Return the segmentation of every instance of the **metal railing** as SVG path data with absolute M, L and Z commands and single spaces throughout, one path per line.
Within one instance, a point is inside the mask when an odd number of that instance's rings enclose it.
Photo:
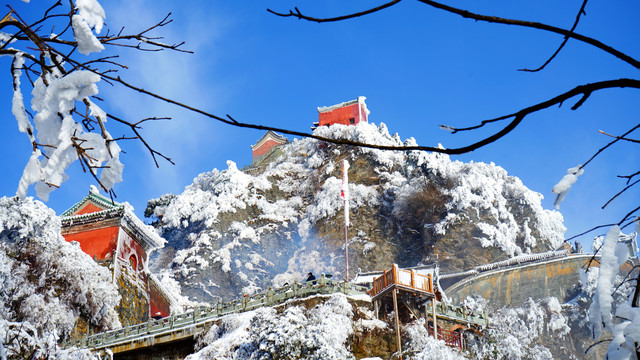
M 484 328 L 488 326 L 488 316 L 484 313 L 479 313 L 463 307 L 442 303 L 438 303 L 436 306 L 436 313 L 438 317 L 454 320 L 461 323 L 465 323 L 478 325 Z M 432 317 L 432 312 L 430 307 L 428 307 L 428 312 Z
M 330 294 L 340 292 L 346 294 L 366 294 L 367 287 L 350 283 L 334 281 L 323 276 L 317 280 L 303 283 L 289 285 L 274 290 L 270 289 L 265 292 L 249 296 L 245 296 L 232 302 L 221 302 L 209 307 L 197 308 L 189 312 L 143 323 L 92 335 L 63 343 L 62 348 L 68 348 L 73 347 L 95 349 L 101 349 L 123 343 L 131 342 L 141 338 L 176 332 L 187 328 L 204 324 L 225 315 L 253 310 L 265 306 L 274 306 L 285 302 L 291 299 L 320 294 Z
M 438 329 L 438 334 L 437 339 L 445 342 L 445 344 L 451 347 L 456 347 L 461 349 L 465 348 L 464 347 L 462 331 L 451 331 L 439 328 Z M 428 334 L 433 337 L 433 327 L 428 325 Z

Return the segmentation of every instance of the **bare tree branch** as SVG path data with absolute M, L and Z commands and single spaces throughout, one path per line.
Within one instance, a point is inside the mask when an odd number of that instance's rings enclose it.
M 630 184 L 629 183 L 634 176 L 640 175 L 640 171 L 637 172 L 629 175 L 619 175 L 616 177 L 622 178 L 626 178 L 627 180 L 626 184 Z
M 570 36 L 565 36 L 562 42 L 555 52 L 539 67 L 535 69 L 528 69 L 524 68 L 518 70 L 528 72 L 537 72 L 545 68 L 560 52 L 569 40 Z M 585 14 L 586 16 L 585 9 L 588 0 L 584 0 L 572 27 L 569 31 L 573 33 L 577 26 L 580 20 L 581 15 Z
M 579 167 L 582 169 L 601 153 L 612 145 L 614 144 L 623 138 L 627 135 L 639 128 L 640 128 L 640 124 L 638 124 L 626 132 L 620 137 L 616 137 L 616 139 L 612 141 L 605 146 L 600 149 L 590 158 L 583 164 Z
M 622 78 L 581 85 L 546 101 L 530 106 L 515 113 L 484 121 L 480 125 L 473 128 L 477 128 L 491 122 L 513 118 L 512 122 L 501 130 L 488 137 L 470 145 L 458 148 L 444 149 L 440 147 L 424 146 L 393 146 L 370 144 L 343 139 L 336 139 L 328 138 L 309 133 L 269 126 L 240 122 L 230 117 L 226 119 L 216 115 L 138 87 L 127 82 L 120 77 L 101 75 L 105 78 L 119 83 L 128 88 L 163 101 L 233 126 L 261 130 L 269 130 L 296 136 L 312 138 L 330 143 L 385 150 L 413 151 L 411 150 L 429 151 L 453 155 L 467 153 L 494 142 L 512 131 L 527 115 L 547 108 L 557 104 L 561 104 L 566 100 L 582 94 L 582 98 L 570 109 L 576 110 L 592 92 L 609 88 L 633 88 L 640 89 L 640 80 Z M 471 128 L 455 129 L 454 132 L 473 129 Z
M 542 23 L 512 19 L 483 15 L 475 13 L 462 9 L 450 6 L 431 0 L 416 0 L 422 3 L 444 11 L 459 15 L 463 17 L 480 21 L 525 27 L 546 31 L 562 35 L 586 43 L 614 56 L 640 70 L 640 61 L 624 53 L 593 38 L 576 33 L 572 31 L 560 28 Z M 344 20 L 359 16 L 370 14 L 384 9 L 384 7 L 379 9 L 374 8 L 360 13 L 355 13 L 332 18 L 316 18 L 302 14 L 296 6 L 295 11 L 291 11 L 287 14 L 269 11 L 280 16 L 292 16 L 301 19 L 316 22 L 326 22 Z M 396 3 L 386 3 L 387 7 Z
M 601 343 L 605 342 L 609 342 L 613 340 L 614 339 L 602 339 L 592 344 L 585 350 L 585 354 L 593 347 Z
M 601 130 L 598 131 L 598 132 L 604 135 L 615 138 L 619 140 L 622 140 L 635 143 L 640 143 L 640 140 L 635 139 L 631 139 L 622 137 L 615 136 L 607 133 Z M 640 126 L 640 124 L 636 127 Z
M 129 126 L 131 130 L 136 136 L 135 138 L 139 139 L 147 149 L 150 153 L 157 168 L 159 164 L 157 160 L 156 155 L 160 156 L 171 164 L 175 165 L 175 163 L 168 157 L 159 152 L 151 147 L 147 142 L 140 134 L 138 131 L 139 127 L 138 124 L 146 120 L 151 120 L 149 119 L 144 119 L 136 123 L 131 123 L 110 114 L 107 114 L 107 117 Z
M 591 45 L 624 61 L 636 68 L 640 69 L 640 62 L 632 57 L 621 52 L 599 41 L 589 37 L 560 28 L 542 23 L 503 18 L 492 16 L 481 15 L 457 8 L 445 5 L 435 1 L 429 0 L 417 0 L 423 3 L 439 9 L 459 15 L 463 17 L 481 21 L 526 27 L 555 33 L 569 37 Z
M 633 186 L 640 182 L 640 179 L 627 186 L 619 192 L 616 194 L 604 204 L 604 205 L 600 208 L 605 209 L 606 206 L 623 193 Z
M 292 16 L 297 18 L 319 23 L 340 21 L 354 18 L 366 15 L 383 10 L 396 4 L 402 0 L 394 0 L 384 4 L 367 10 L 346 15 L 330 18 L 317 18 L 306 16 L 301 13 L 297 7 L 294 8 L 295 12 L 291 10 L 287 13 L 280 13 L 267 8 L 267 11 L 275 15 L 285 17 L 290 17 Z

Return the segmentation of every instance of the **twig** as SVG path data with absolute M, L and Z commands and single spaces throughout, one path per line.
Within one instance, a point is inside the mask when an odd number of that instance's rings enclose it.
M 614 339 L 602 339 L 592 344 L 585 350 L 585 354 L 593 347 L 601 343 L 606 342 L 612 341 Z
M 565 36 L 562 42 L 555 52 L 548 58 L 548 60 L 539 67 L 535 69 L 526 69 L 528 68 L 519 69 L 519 71 L 530 72 L 537 72 L 543 69 L 556 57 L 566 44 L 570 38 L 569 36 Z M 586 5 L 589 0 L 584 0 L 580 9 L 577 15 L 573 25 L 569 32 L 573 33 L 577 26 L 580 20 L 581 15 L 586 15 L 585 10 Z
M 612 223 L 610 224 L 605 224 L 596 226 L 590 229 L 578 234 L 573 236 L 566 239 L 565 240 L 565 241 L 569 241 L 579 237 L 596 230 L 603 228 L 614 226 L 620 224 Z
M 640 124 L 638 124 L 626 132 L 619 138 L 617 138 L 609 143 L 605 146 L 600 149 L 590 158 L 582 165 L 580 167 L 581 169 L 585 167 L 588 164 L 596 157 L 606 149 L 617 142 L 622 138 L 627 135 L 639 128 L 640 128 Z
M 615 138 L 618 140 L 622 140 L 631 142 L 636 143 L 640 143 L 640 140 L 626 138 L 622 136 L 617 136 L 609 134 L 601 130 L 598 130 L 598 132 L 604 135 Z M 638 128 L 640 125 L 639 123 L 639 125 L 635 127 Z
M 288 17 L 292 16 L 297 18 L 319 23 L 340 21 L 354 18 L 366 15 L 383 10 L 384 9 L 392 6 L 400 2 L 402 0 L 395 0 L 379 6 L 363 11 L 341 16 L 330 18 L 316 18 L 303 15 L 297 7 L 295 7 L 295 12 L 290 10 L 289 13 L 280 13 L 267 8 L 267 11 L 275 15 L 283 17 Z
M 627 178 L 627 182 L 626 182 L 628 185 L 632 178 L 638 175 L 640 175 L 640 171 L 637 172 L 629 175 L 619 175 L 616 177 L 623 178 Z
M 633 186 L 640 182 L 640 179 L 638 179 L 638 180 L 631 184 L 627 186 L 607 201 L 601 208 L 604 209 L 610 203 L 620 195 Z

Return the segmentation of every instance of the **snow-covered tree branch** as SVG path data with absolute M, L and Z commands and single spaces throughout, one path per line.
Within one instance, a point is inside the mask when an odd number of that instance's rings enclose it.
M 125 120 L 107 113 L 98 105 L 100 101 L 98 84 L 102 81 L 115 86 L 121 79 L 112 75 L 127 66 L 118 62 L 117 48 L 130 48 L 144 51 L 181 50 L 181 44 L 164 44 L 161 37 L 152 35 L 153 31 L 172 22 L 168 16 L 137 34 L 124 33 L 124 27 L 117 33 L 112 33 L 107 29 L 106 34 L 102 35 L 106 15 L 103 9 L 96 0 L 69 1 L 65 6 L 61 1 L 56 2 L 37 19 L 26 19 L 13 9 L 0 21 L 0 54 L 12 57 L 10 70 L 13 80 L 12 112 L 18 123 L 19 131 L 25 133 L 31 143 L 32 155 L 25 168 L 16 193 L 21 197 L 26 196 L 29 187 L 34 184 L 38 197 L 47 200 L 50 192 L 61 185 L 67 178 L 66 169 L 77 160 L 85 172 L 91 175 L 104 190 L 113 194 L 113 185 L 122 180 L 123 165 L 120 159 L 120 141 L 133 139 L 141 141 L 151 154 L 157 165 L 157 157 L 172 161 L 146 142 L 141 133 L 141 121 Z M 129 129 L 130 135 L 115 137 L 111 136 L 109 118 Z M 30 109 L 26 104 L 30 100 Z

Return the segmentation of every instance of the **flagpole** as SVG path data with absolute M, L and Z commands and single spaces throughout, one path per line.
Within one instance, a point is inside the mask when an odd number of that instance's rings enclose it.
M 348 245 L 348 237 L 349 215 L 349 204 L 348 181 L 348 174 L 349 164 L 347 160 L 343 160 L 343 179 L 342 183 L 341 196 L 344 201 L 345 235 L 345 253 L 346 271 L 345 278 L 348 283 L 349 280 L 349 268 Z
M 346 280 L 348 283 L 349 279 L 349 267 L 348 248 L 348 223 L 345 222 L 345 248 L 346 268 Z M 345 207 L 348 206 L 346 199 L 345 201 Z

